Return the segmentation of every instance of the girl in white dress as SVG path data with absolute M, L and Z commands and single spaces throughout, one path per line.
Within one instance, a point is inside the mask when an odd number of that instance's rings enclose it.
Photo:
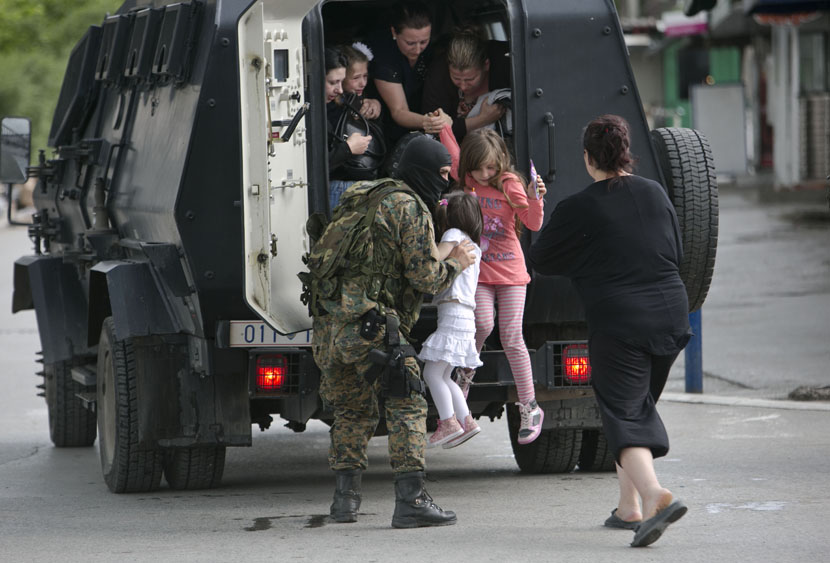
M 460 190 L 449 194 L 437 204 L 435 212 L 436 236 L 440 237 L 439 254 L 443 258 L 447 256 L 454 246 L 467 239 L 475 243 L 476 260 L 474 264 L 462 271 L 449 288 L 434 297 L 433 302 L 437 304 L 437 329 L 424 342 L 419 357 L 425 364 L 423 374 L 439 414 L 438 427 L 428 440 L 428 447 L 441 445 L 445 448 L 455 447 L 479 433 L 480 429 L 470 413 L 463 392 L 451 377 L 455 367 L 474 369 L 482 365 L 475 345 L 475 294 L 479 274 L 481 251 L 478 245 L 483 227 L 482 213 L 477 198 Z

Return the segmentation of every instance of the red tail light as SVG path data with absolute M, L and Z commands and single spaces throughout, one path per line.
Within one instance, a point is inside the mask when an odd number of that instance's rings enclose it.
M 566 346 L 563 350 L 563 359 L 565 380 L 570 383 L 575 384 L 582 384 L 590 382 L 591 376 L 591 368 L 588 353 L 588 348 L 586 344 L 574 344 Z
M 281 355 L 262 355 L 257 357 L 256 366 L 256 385 L 258 390 L 265 391 L 278 391 L 282 389 L 286 381 L 287 363 L 285 356 Z

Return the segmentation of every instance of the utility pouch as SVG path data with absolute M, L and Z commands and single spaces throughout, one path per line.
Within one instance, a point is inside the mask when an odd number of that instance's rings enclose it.
M 384 397 L 395 398 L 405 398 L 409 396 L 408 374 L 405 363 L 406 357 L 402 348 L 399 346 L 390 353 L 381 386 Z
M 378 335 L 381 324 L 383 321 L 383 317 L 379 315 L 376 309 L 371 309 L 360 317 L 361 324 L 360 329 L 360 336 L 367 340 L 374 340 Z

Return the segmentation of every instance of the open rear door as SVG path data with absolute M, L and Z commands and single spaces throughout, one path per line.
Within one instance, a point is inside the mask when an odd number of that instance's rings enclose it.
M 301 284 L 296 274 L 305 268 L 301 259 L 310 244 L 304 228 L 308 212 L 308 172 L 304 97 L 305 79 L 302 32 L 303 19 L 318 1 L 312 0 L 266 0 L 256 2 L 241 17 L 238 26 L 242 140 L 245 265 L 245 293 L 247 304 L 270 325 L 280 333 L 291 333 L 310 328 L 311 322 L 306 306 L 300 302 Z

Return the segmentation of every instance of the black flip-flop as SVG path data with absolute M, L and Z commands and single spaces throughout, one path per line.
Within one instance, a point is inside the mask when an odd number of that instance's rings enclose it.
M 686 505 L 681 500 L 674 500 L 671 504 L 659 512 L 651 518 L 642 522 L 635 530 L 634 538 L 630 545 L 633 547 L 645 547 L 657 541 L 670 524 L 680 519 L 687 511 Z
M 616 515 L 617 510 L 616 508 L 611 512 L 611 516 L 605 520 L 604 525 L 606 527 L 619 529 L 634 530 L 641 522 L 640 520 L 634 521 L 627 521 L 623 520 Z

